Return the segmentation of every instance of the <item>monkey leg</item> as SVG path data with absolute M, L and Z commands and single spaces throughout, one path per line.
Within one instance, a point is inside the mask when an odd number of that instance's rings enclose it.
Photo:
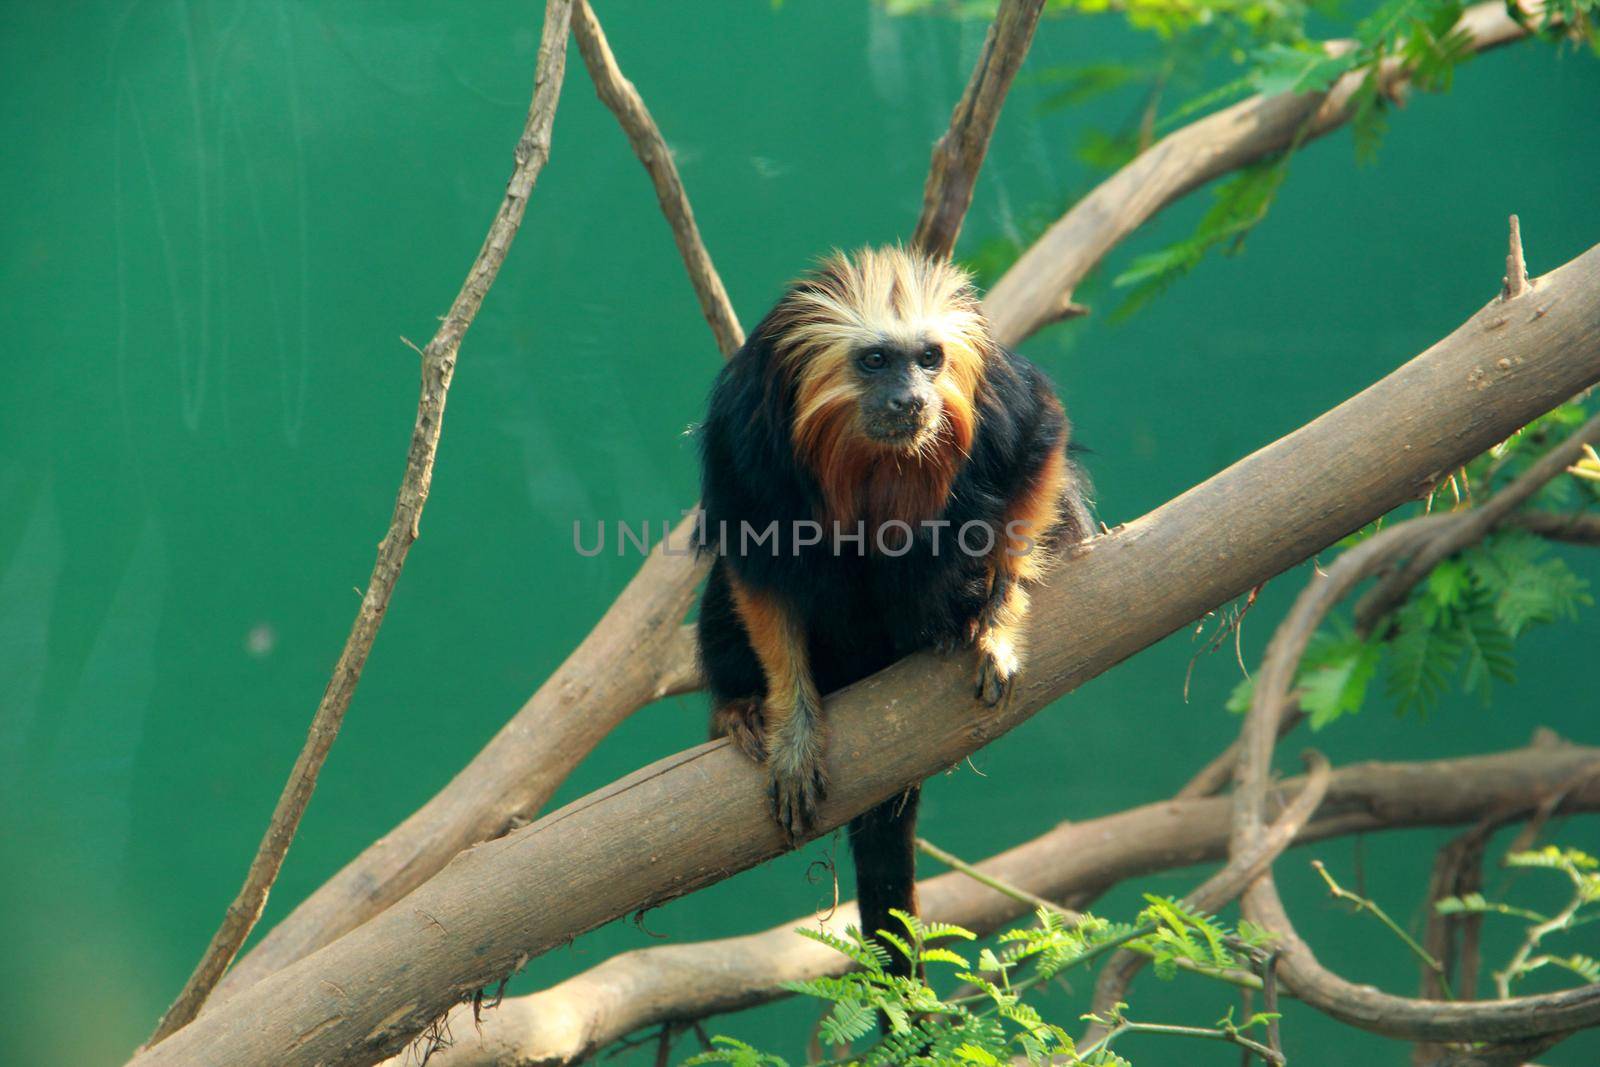
M 762 711 L 766 760 L 771 776 L 770 794 L 775 819 L 793 842 L 806 836 L 813 826 L 828 786 L 824 767 L 825 735 L 821 713 L 821 701 L 810 673 L 805 631 L 793 612 L 772 594 L 752 588 L 730 575 L 734 602 L 767 680 L 767 694 Z

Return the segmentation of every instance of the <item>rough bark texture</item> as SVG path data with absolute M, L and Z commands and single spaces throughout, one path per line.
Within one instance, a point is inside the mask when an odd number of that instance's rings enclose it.
M 515 166 L 504 197 L 458 295 L 421 356 L 421 392 L 403 476 L 389 527 L 381 543 L 358 613 L 309 728 L 308 737 L 290 773 L 241 888 L 183 990 L 158 1025 L 150 1042 L 159 1042 L 195 1017 L 256 923 L 289 848 L 352 699 L 410 549 L 420 532 L 420 519 L 429 492 L 446 400 L 460 345 L 496 277 L 523 218 L 531 191 L 549 156 L 554 117 L 564 76 L 571 0 L 548 0 L 532 99 L 526 123 L 515 150 Z
M 849 962 L 831 949 L 793 934 L 797 926 L 824 927 L 839 933 L 857 920 L 853 902 L 826 918 L 808 913 L 755 935 L 629 951 L 548 990 L 504 1002 L 474 1025 L 470 1005 L 452 1011 L 449 1029 L 455 1040 L 429 1061 L 439 1067 L 551 1067 L 572 1064 L 642 1028 L 753 1007 L 787 995 L 782 983 L 844 973 Z M 1517 752 L 1445 761 L 1358 764 L 1335 772 L 1315 817 L 1294 840 L 1296 847 L 1339 836 L 1391 829 L 1474 823 L 1492 814 L 1524 818 L 1586 768 L 1600 767 L 1600 749 L 1547 742 Z M 1162 801 L 1104 817 L 1062 824 L 1044 835 L 978 864 L 983 872 L 1046 899 L 1082 907 L 1120 882 L 1225 856 L 1232 801 L 1217 797 Z M 927 919 L 957 923 L 984 935 L 1024 915 L 1028 906 L 956 872 L 920 882 L 918 893 Z M 1599 776 L 1587 779 L 1563 799 L 1563 812 L 1600 811 Z M 1286 804 L 1301 794 L 1304 778 L 1282 782 L 1274 797 Z
M 821 833 L 1002 735 L 1050 701 L 1158 639 L 1431 487 L 1438 477 L 1600 378 L 1600 247 L 1532 283 L 1533 291 L 1508 306 L 1493 302 L 1432 348 L 1357 396 L 1146 516 L 1093 541 L 1057 572 L 1035 601 L 1033 658 L 1008 706 L 990 711 L 974 704 L 967 658 L 916 655 L 830 699 L 828 764 L 835 791 L 820 810 Z M 453 1004 L 580 932 L 727 877 L 790 847 L 767 814 L 764 774 L 721 741 L 668 757 L 519 831 L 464 852 L 405 900 L 334 943 L 242 992 L 134 1062 L 218 1064 L 370 1062 L 392 1054 Z
M 1258 95 L 1196 121 L 1161 139 L 1080 201 L 1031 246 L 989 293 L 985 308 L 1003 342 L 1011 344 L 1070 313 L 1073 290 L 1112 247 L 1170 203 L 1203 184 L 1288 148 L 1298 138 L 1308 140 L 1336 130 L 1352 115 L 1352 99 L 1364 75 L 1358 71 L 1339 80 L 1325 93 Z M 1527 31 L 1510 18 L 1499 1 L 1470 7 L 1458 23 L 1469 35 L 1472 49 L 1481 51 L 1524 37 Z M 1385 91 L 1398 91 L 1408 77 L 1404 66 L 1396 62 L 1385 66 Z
M 1028 51 L 1043 8 L 1043 0 L 1002 0 L 966 89 L 953 112 L 949 128 L 936 143 L 924 192 L 923 206 L 911 244 L 936 257 L 949 257 L 974 194 L 973 190 L 1009 88 Z

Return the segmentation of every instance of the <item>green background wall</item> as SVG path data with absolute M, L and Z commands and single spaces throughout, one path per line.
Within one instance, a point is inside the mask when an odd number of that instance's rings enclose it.
M 417 360 L 399 337 L 423 341 L 459 284 L 502 188 L 529 93 L 540 4 L 41 2 L 0 5 L 0 287 L 4 307 L 0 448 L 0 993 L 6 1063 L 120 1063 L 179 987 L 239 882 L 355 609 L 390 508 L 414 408 Z M 574 56 L 546 170 L 511 258 L 462 352 L 429 512 L 360 691 L 264 921 L 267 925 L 445 783 L 585 632 L 637 564 L 572 552 L 572 521 L 668 519 L 695 494 L 691 425 L 719 361 L 645 180 Z M 1075 417 L 1107 522 L 1130 519 L 1341 400 L 1445 333 L 1497 290 L 1507 213 L 1519 211 L 1535 273 L 1600 242 L 1600 65 L 1592 55 L 1523 43 L 1470 64 L 1449 96 L 1418 98 L 1397 117 L 1375 166 L 1356 166 L 1347 133 L 1304 150 L 1272 215 L 1239 259 L 1216 259 L 1126 324 L 1109 321 L 1115 295 L 1090 287 L 1097 315 L 1036 337 L 1025 349 L 1055 377 Z M 747 324 L 811 257 L 831 247 L 905 238 L 915 217 L 928 155 L 981 43 L 982 23 L 888 16 L 861 3 L 602 4 L 615 49 L 672 142 L 709 246 Z M 1238 674 L 1227 654 L 1201 660 L 1184 703 L 1190 637 L 1181 634 L 1073 694 L 927 790 L 925 833 L 975 859 L 1054 825 L 1167 795 L 1237 728 L 1219 705 Z M 1335 760 L 1472 753 L 1521 744 L 1538 723 L 1597 742 L 1591 679 L 1600 614 L 1525 641 L 1519 682 L 1490 708 L 1456 699 L 1425 721 L 1373 710 L 1314 739 Z M 1072 152 L 1082 131 L 1123 124 L 1141 101 L 1115 93 L 1075 112 L 1041 110 L 1049 88 L 1023 78 L 1008 104 L 968 222 L 964 250 L 1081 195 L 1093 176 Z M 749 931 L 804 911 L 828 895 L 803 877 L 825 842 L 651 914 L 648 927 L 677 941 Z M 1332 965 L 1358 978 L 1412 990 L 1415 970 L 1398 945 L 1324 903 L 1300 852 L 1281 865 L 1304 929 Z M 582 765 L 557 799 L 569 799 L 703 736 L 703 699 L 686 696 L 642 711 Z M 1373 838 L 1361 846 L 1369 891 L 1411 917 L 1440 832 Z M 1150 46 L 1108 21 L 1045 24 L 1029 68 L 1143 54 Z M 1317 1067 L 1406 1052 L 1297 1013 L 1285 1029 L 1294 1062 Z M 651 938 L 619 923 L 533 962 L 515 988 L 535 989 Z M 1145 1016 L 1207 1023 L 1223 1010 L 1223 992 L 1150 983 L 1135 990 Z M 797 1053 L 813 1009 L 790 1002 L 713 1025 Z M 1111 256 L 1112 271 L 1191 227 L 1206 197 L 1175 209 Z M 1128 1043 L 1145 1063 L 1233 1063 L 1232 1051 Z M 1245 627 L 1252 654 L 1301 578 L 1275 581 Z M 1550 1054 L 1550 1064 L 1594 1063 L 1600 1044 L 1589 1039 Z M 1358 847 L 1342 840 L 1315 852 L 1348 875 Z M 1198 876 L 1186 871 L 1138 887 L 1179 893 Z M 1561 829 L 1570 844 L 1600 845 L 1592 822 Z M 1119 917 L 1137 905 L 1131 888 L 1102 904 Z M 1574 554 L 1579 572 L 1600 581 L 1600 561 Z

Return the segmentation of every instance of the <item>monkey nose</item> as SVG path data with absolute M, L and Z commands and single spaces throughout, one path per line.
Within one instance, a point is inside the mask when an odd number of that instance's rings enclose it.
M 924 407 L 924 401 L 921 397 L 911 393 L 890 397 L 886 403 L 891 412 L 898 414 L 920 414 Z

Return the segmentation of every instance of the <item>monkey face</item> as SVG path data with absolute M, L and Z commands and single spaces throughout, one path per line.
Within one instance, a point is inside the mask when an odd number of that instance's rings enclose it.
M 931 340 L 902 346 L 886 339 L 860 349 L 855 355 L 851 372 L 856 380 L 858 419 L 861 433 L 871 441 L 891 448 L 914 450 L 935 434 L 943 418 L 944 405 L 936 384 L 945 362 L 942 344 Z

